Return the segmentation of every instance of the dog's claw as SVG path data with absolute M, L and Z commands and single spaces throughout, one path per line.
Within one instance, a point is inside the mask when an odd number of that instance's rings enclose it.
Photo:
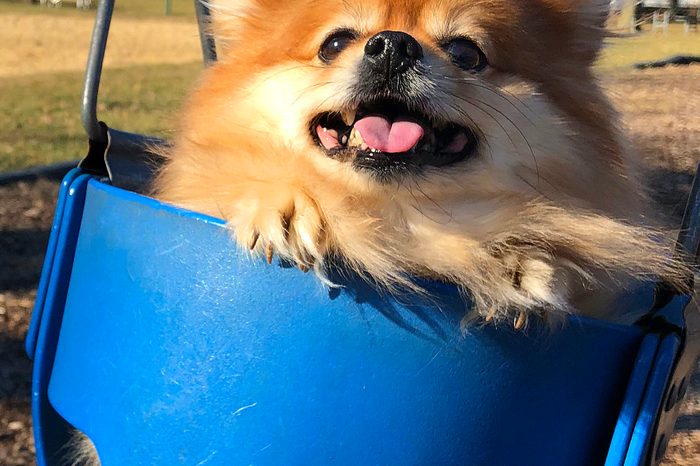
M 258 231 L 253 231 L 249 239 L 248 246 L 250 250 L 254 250 L 257 245 L 260 235 Z
M 266 260 L 268 264 L 272 264 L 273 256 L 274 251 L 272 243 L 268 243 L 265 250 L 265 254 Z
M 516 330 L 520 330 L 524 328 L 527 322 L 527 314 L 523 311 L 519 311 L 519 313 L 516 319 L 515 318 L 514 326 Z

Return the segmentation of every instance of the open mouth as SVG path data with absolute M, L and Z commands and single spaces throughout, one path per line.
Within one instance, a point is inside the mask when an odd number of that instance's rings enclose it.
M 383 99 L 361 104 L 355 111 L 328 112 L 317 115 L 311 122 L 311 135 L 328 156 L 342 161 L 351 160 L 357 168 L 371 170 L 383 177 L 426 166 L 442 167 L 465 159 L 475 151 L 478 141 L 474 132 L 470 129 L 453 123 L 441 121 L 410 109 L 405 103 L 395 100 Z

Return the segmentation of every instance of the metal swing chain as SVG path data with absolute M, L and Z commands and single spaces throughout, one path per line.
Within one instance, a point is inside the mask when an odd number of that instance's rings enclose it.
M 116 130 L 107 126 L 97 115 L 97 104 L 104 59 L 115 2 L 115 0 L 101 0 L 98 4 L 86 69 L 81 108 L 81 121 L 88 137 L 89 151 L 78 166 L 88 173 L 107 178 L 113 183 L 120 186 L 139 190 L 151 176 L 155 166 L 159 165 L 159 160 L 148 149 L 153 146 L 167 145 L 167 142 L 157 138 Z M 209 65 L 216 60 L 216 50 L 214 38 L 209 31 L 210 10 L 203 0 L 194 0 L 204 61 L 205 65 Z

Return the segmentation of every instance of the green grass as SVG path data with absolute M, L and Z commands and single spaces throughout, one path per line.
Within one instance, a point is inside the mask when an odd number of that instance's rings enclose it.
M 629 68 L 635 63 L 645 61 L 652 61 L 680 54 L 695 55 L 700 55 L 700 33 L 685 34 L 681 24 L 671 24 L 668 34 L 650 32 L 650 25 L 646 24 L 643 32 L 629 37 L 611 39 L 604 51 L 598 64 L 599 69 L 603 71 L 618 71 Z
M 86 139 L 78 117 L 83 73 L 63 73 L 37 76 L 29 78 L 3 78 L 0 83 L 0 172 L 83 157 L 86 150 Z M 201 67 L 199 63 L 187 65 L 137 66 L 123 69 L 107 70 L 102 82 L 98 115 L 111 126 L 120 129 L 154 135 L 167 136 L 167 130 L 173 127 L 172 115 L 176 113 L 186 90 L 194 80 Z M 700 34 L 685 35 L 680 25 L 674 25 L 668 35 L 645 33 L 629 38 L 612 40 L 604 52 L 598 67 L 603 73 L 628 71 L 633 63 L 661 58 L 680 53 L 700 55 Z M 162 15 L 162 1 L 118 0 L 116 4 L 121 13 L 130 15 L 155 16 Z M 0 13 L 11 11 L 52 12 L 58 14 L 86 14 L 68 6 L 61 9 L 48 9 L 0 0 Z M 173 0 L 175 14 L 191 14 L 193 2 L 188 0 Z
M 30 4 L 16 0 L 0 0 L 0 14 L 5 13 L 35 13 L 69 15 L 84 15 L 94 13 L 94 8 L 90 10 L 79 10 L 75 8 L 75 1 L 65 0 L 62 8 L 50 8 L 34 4 Z M 145 17 L 165 16 L 165 0 L 115 0 L 115 15 L 121 15 Z M 194 17 L 194 0 L 171 0 L 172 9 L 170 15 L 175 16 Z M 97 4 L 97 0 L 93 0 L 93 4 Z
M 0 81 L 0 93 L 3 97 L 0 106 L 0 172 L 20 169 L 25 167 L 81 158 L 86 152 L 86 138 L 79 119 L 82 73 L 63 73 L 25 78 L 5 78 Z M 186 65 L 139 66 L 122 69 L 107 70 L 103 76 L 98 109 L 98 117 L 114 128 L 153 135 L 166 136 L 173 125 L 172 115 L 176 113 L 186 92 L 203 66 L 199 63 Z

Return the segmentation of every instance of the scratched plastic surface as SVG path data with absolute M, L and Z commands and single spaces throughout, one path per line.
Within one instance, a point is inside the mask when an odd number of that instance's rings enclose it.
M 548 333 L 532 327 L 524 334 L 505 329 L 475 328 L 463 336 L 457 327 L 465 305 L 451 287 L 432 284 L 433 302 L 422 302 L 414 297 L 391 299 L 381 296 L 358 280 L 347 280 L 339 290 L 325 290 L 313 276 L 277 262 L 271 266 L 238 252 L 220 221 L 178 210 L 92 180 L 89 186 L 49 389 L 49 400 L 59 414 L 93 438 L 104 465 L 329 465 L 552 465 L 585 466 L 603 464 L 642 333 L 633 329 L 574 319 L 562 330 Z

